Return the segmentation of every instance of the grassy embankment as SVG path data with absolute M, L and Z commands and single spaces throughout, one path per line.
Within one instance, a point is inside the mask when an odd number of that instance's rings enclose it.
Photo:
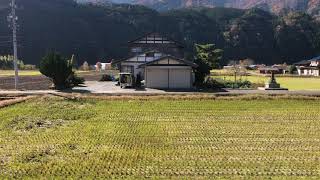
M 81 100 L 68 100 L 47 97 L 38 99 L 28 100 L 27 102 L 0 109 L 0 179 L 9 177 L 16 178 L 52 178 L 61 177 L 82 178 L 109 177 L 137 178 L 150 177 L 166 179 L 172 177 L 177 179 L 186 178 L 216 177 L 253 179 L 266 178 L 320 178 L 320 116 L 319 111 L 320 101 L 316 99 L 284 99 L 280 98 L 240 99 L 234 98 L 202 99 L 172 100 L 165 98 L 142 100 L 135 99 Z

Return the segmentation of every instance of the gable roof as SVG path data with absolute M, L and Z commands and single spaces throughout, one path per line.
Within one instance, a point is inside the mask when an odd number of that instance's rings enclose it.
M 310 61 L 320 61 L 320 56 L 316 56 L 318 57 L 315 57 L 309 60 Z
M 148 53 L 163 53 L 157 50 L 150 50 L 152 51 L 147 51 L 143 53 L 133 56 L 128 57 L 123 59 L 112 61 L 114 62 L 110 62 L 113 64 L 117 64 L 121 62 L 125 61 L 129 59 L 141 56 Z
M 166 36 L 156 32 L 152 32 L 145 34 L 142 36 L 133 40 L 129 41 L 128 40 L 128 44 L 139 44 L 139 42 L 136 42 L 140 40 L 141 41 L 148 41 L 147 37 L 153 35 L 156 39 L 156 37 L 160 38 L 158 37 L 165 38 L 161 41 L 163 42 L 163 40 L 166 41 L 173 42 L 171 43 L 162 43 L 165 44 L 174 44 L 181 48 L 184 48 L 184 46 L 180 43 L 175 40 L 172 39 Z M 155 43 L 151 43 L 149 44 L 153 44 Z
M 320 56 L 316 56 L 318 57 L 315 57 L 311 59 L 307 60 L 303 60 L 296 63 L 293 64 L 295 65 L 310 65 L 311 63 L 311 61 L 320 61 Z
M 262 67 L 258 69 L 261 71 L 279 71 L 279 68 L 277 67 Z
M 138 68 L 139 68 L 151 65 L 155 63 L 165 59 L 169 59 L 169 58 L 180 62 L 185 64 L 194 68 L 197 68 L 198 66 L 198 65 L 190 61 L 184 60 L 185 59 L 180 59 L 176 57 L 168 55 L 166 56 L 164 56 L 149 62 L 139 65 Z
M 295 65 L 310 65 L 311 61 L 307 60 L 302 60 L 304 61 L 300 61 L 296 63 L 293 64 Z

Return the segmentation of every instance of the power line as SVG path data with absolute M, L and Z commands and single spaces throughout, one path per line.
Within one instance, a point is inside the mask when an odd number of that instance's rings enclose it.
M 0 41 L 0 44 L 5 43 L 12 43 L 14 41 L 11 40 L 9 41 Z
M 11 36 L 0 36 L 0 38 L 11 38 Z
M 11 47 L 12 49 L 12 47 L 11 43 L 0 43 L 0 46 L 5 47 L 3 46 Z
M 11 42 L 10 44 L 8 43 L 6 44 L 0 44 L 0 47 L 5 47 L 12 48 Z M 17 47 L 27 47 L 24 45 L 18 44 Z M 28 46 L 28 47 L 33 48 L 32 46 Z

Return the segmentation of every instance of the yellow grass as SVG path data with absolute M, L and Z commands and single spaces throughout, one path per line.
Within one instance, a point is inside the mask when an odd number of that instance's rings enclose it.
M 20 71 L 19 72 L 19 76 L 37 76 L 42 74 L 37 70 L 22 70 Z M 0 70 L 0 77 L 13 76 L 14 76 L 14 71 L 12 70 Z

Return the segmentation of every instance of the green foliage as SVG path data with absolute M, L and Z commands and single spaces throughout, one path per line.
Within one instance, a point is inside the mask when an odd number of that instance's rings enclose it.
M 67 87 L 71 87 L 78 86 L 84 84 L 85 80 L 83 77 L 81 77 L 77 76 L 72 70 L 72 72 L 67 79 Z
M 230 88 L 238 88 L 242 89 L 251 88 L 252 84 L 250 81 L 246 80 L 240 80 L 235 82 L 230 80 L 227 80 L 218 78 L 214 78 L 208 77 L 210 78 L 207 78 L 204 84 L 204 87 L 210 89 Z
M 55 88 L 58 89 L 63 89 L 69 87 L 69 82 L 67 81 L 70 76 L 72 76 L 73 72 L 72 70 L 72 66 L 68 60 L 64 58 L 59 54 L 54 52 L 50 52 L 43 58 L 40 64 L 40 72 L 44 75 L 50 78 L 54 84 Z
M 201 85 L 204 81 L 205 77 L 210 74 L 210 70 L 216 68 L 218 68 L 222 59 L 222 55 L 223 51 L 224 50 L 218 49 L 217 50 L 214 44 L 207 44 L 203 45 L 197 44 L 195 45 L 196 53 L 196 62 L 198 65 L 199 66 L 195 69 L 196 85 Z
M 289 74 L 294 74 L 297 70 L 296 66 L 294 65 L 290 65 L 288 68 Z
M 318 54 L 320 49 L 319 29 L 319 22 L 315 21 L 313 18 L 306 14 L 300 13 L 290 13 L 284 16 L 278 20 L 277 26 L 275 28 L 275 37 L 277 48 L 280 54 L 285 60 L 296 59 L 301 59 L 299 60 L 305 59 L 311 55 L 313 56 Z
M 194 69 L 195 75 L 195 85 L 198 86 L 202 86 L 204 81 L 206 77 L 206 76 L 210 75 L 210 71 L 211 69 L 209 65 L 200 59 L 196 59 L 195 62 L 198 66 L 198 67 Z
M 100 80 L 98 81 L 113 81 L 113 76 L 108 74 L 103 74 Z
M 142 81 L 141 75 L 139 74 L 137 74 L 136 79 L 134 80 L 136 80 L 135 85 L 138 89 L 139 88 L 142 86 L 141 80 Z
M 222 59 L 223 51 L 224 50 L 218 49 L 217 50 L 214 44 L 205 44 L 203 45 L 197 44 L 195 45 L 196 51 L 196 58 L 206 63 L 211 69 L 215 69 L 220 67 L 220 63 Z
M 259 62 L 272 63 L 277 56 L 275 53 L 274 42 L 273 25 L 274 17 L 268 13 L 264 11 L 257 9 L 249 10 L 243 15 L 234 19 L 228 26 L 224 32 L 225 46 L 225 58 L 228 59 L 240 60 L 241 59 L 250 58 Z
M 13 69 L 14 67 L 14 57 L 11 55 L 3 55 L 5 56 L 0 56 L 0 69 L 5 70 Z M 25 66 L 22 60 L 18 60 L 17 62 L 19 69 L 24 69 L 24 65 Z
M 36 65 L 27 64 L 23 64 L 25 65 L 19 67 L 20 70 L 36 70 L 37 69 Z
M 287 88 L 290 90 L 320 90 L 320 82 L 319 84 L 320 79 L 317 77 L 312 77 L 314 78 L 309 77 L 291 76 L 280 76 L 276 77 L 277 82 L 281 85 L 281 87 Z M 250 76 L 238 76 L 237 80 L 247 80 L 251 82 L 253 87 L 263 87 L 265 84 L 270 78 L 270 77 L 258 75 L 252 75 Z M 227 80 L 234 81 L 234 76 L 226 74 L 222 74 L 224 75 L 215 75 L 211 77 L 216 78 L 225 79 Z

